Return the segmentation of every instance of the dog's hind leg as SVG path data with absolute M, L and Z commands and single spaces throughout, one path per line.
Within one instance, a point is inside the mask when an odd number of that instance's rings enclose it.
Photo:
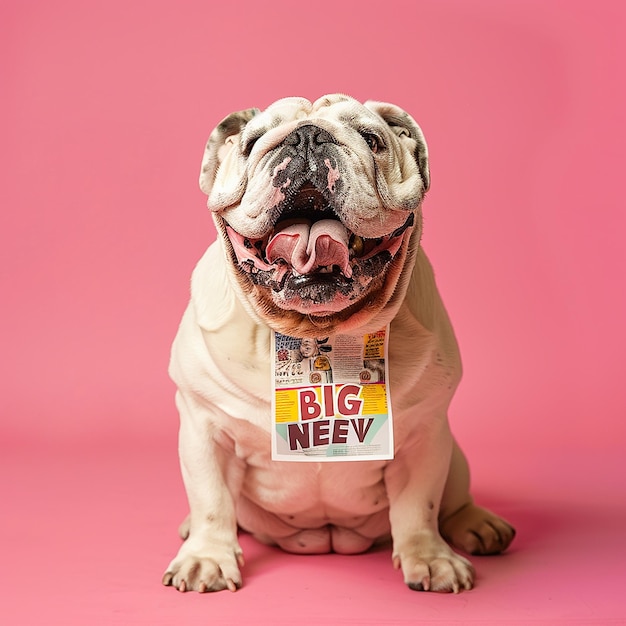
M 440 532 L 444 539 L 457 548 L 470 554 L 485 555 L 502 553 L 510 544 L 515 536 L 515 529 L 506 521 L 488 510 L 474 504 L 470 491 L 469 467 L 463 452 L 455 441 L 447 480 L 442 498 L 439 520 Z

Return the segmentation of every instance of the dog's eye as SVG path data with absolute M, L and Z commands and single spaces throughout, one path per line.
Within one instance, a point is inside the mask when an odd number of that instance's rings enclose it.
M 256 134 L 258 135 L 253 135 L 247 138 L 243 144 L 242 151 L 244 156 L 249 156 L 254 146 L 258 140 L 263 134 Z
M 377 153 L 382 146 L 382 144 L 378 137 L 372 133 L 366 132 L 360 132 L 361 135 L 367 144 L 370 149 L 373 153 Z

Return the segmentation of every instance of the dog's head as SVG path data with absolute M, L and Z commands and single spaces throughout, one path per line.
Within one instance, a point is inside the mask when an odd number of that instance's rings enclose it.
M 421 233 L 421 203 L 429 184 L 427 147 L 421 129 L 407 113 L 394 105 L 375 102 L 360 103 L 344 95 L 329 95 L 312 103 L 302 98 L 287 98 L 277 101 L 262 112 L 256 108 L 234 113 L 224 119 L 210 135 L 203 160 L 200 182 L 226 250 L 232 274 L 250 313 L 277 331 L 294 336 L 321 336 L 373 325 L 380 328 L 393 318 L 405 294 Z

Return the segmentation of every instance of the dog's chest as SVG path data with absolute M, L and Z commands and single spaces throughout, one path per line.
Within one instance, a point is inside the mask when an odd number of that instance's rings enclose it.
M 218 333 L 203 333 L 203 341 L 214 365 L 205 369 L 206 382 L 203 387 L 210 400 L 221 409 L 222 419 L 218 419 L 232 441 L 238 457 L 249 459 L 258 455 L 269 456 L 270 447 L 269 438 L 273 420 L 271 414 L 273 361 L 271 357 L 271 330 L 265 326 L 253 323 L 244 312 L 244 317 L 224 326 Z M 391 397 L 396 447 L 406 438 L 422 418 L 422 407 L 430 413 L 435 403 L 445 407 L 454 389 L 458 376 L 454 361 L 443 357 L 432 335 L 412 321 L 411 315 L 402 311 L 391 324 L 389 348 Z

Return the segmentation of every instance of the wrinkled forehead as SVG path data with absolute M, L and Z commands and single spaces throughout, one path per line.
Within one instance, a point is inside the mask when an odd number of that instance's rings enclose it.
M 322 97 L 312 103 L 305 98 L 295 97 L 284 98 L 273 103 L 249 122 L 247 131 L 267 131 L 285 124 L 295 124 L 311 120 L 331 120 L 350 125 L 356 125 L 367 120 L 371 123 L 379 120 L 378 116 L 353 98 L 340 94 L 335 94 Z

